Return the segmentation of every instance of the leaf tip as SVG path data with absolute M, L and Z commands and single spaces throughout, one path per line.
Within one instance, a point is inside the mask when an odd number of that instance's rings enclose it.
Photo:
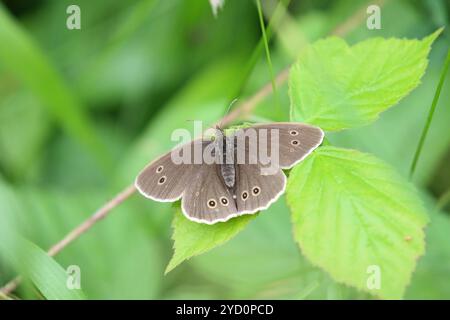
M 185 260 L 186 259 L 182 259 L 182 260 L 176 258 L 176 253 L 175 253 L 169 262 L 164 272 L 164 276 L 165 276 L 170 272 L 176 268 L 179 264 Z
M 444 29 L 444 27 L 441 27 L 435 31 L 431 34 L 427 36 L 423 39 L 424 41 L 425 42 L 430 44 L 431 45 L 443 31 Z

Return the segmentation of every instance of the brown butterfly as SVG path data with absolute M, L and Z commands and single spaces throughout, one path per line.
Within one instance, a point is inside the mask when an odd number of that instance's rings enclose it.
M 320 128 L 300 123 L 267 123 L 239 129 L 226 136 L 221 128 L 216 128 L 216 135 L 212 138 L 205 138 L 194 140 L 165 154 L 145 167 L 137 177 L 135 183 L 136 187 L 145 197 L 162 202 L 172 202 L 181 199 L 181 206 L 183 214 L 192 221 L 209 224 L 226 221 L 237 216 L 254 213 L 267 208 L 281 196 L 286 186 L 286 177 L 282 170 L 291 168 L 302 160 L 323 142 L 324 133 Z M 218 161 L 195 161 L 196 151 Z M 270 163 L 264 163 L 261 154 L 266 154 L 269 158 L 275 154 L 278 158 Z M 185 162 L 174 161 L 174 155 L 183 158 Z M 266 172 L 270 165 L 272 169 L 270 173 Z

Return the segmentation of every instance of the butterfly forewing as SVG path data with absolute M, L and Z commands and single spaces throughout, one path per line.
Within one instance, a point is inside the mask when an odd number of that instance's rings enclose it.
M 171 202 L 180 199 L 183 193 L 192 181 L 192 176 L 196 174 L 196 171 L 200 169 L 200 165 L 194 165 L 193 162 L 194 149 L 196 145 L 200 145 L 203 150 L 210 141 L 194 140 L 186 144 L 174 149 L 151 163 L 143 169 L 136 179 L 135 184 L 137 188 L 143 195 L 156 201 Z M 191 160 L 184 163 L 174 163 L 170 152 L 174 152 L 183 154 L 183 148 L 187 148 L 191 154 Z
M 278 157 L 279 167 L 283 169 L 287 169 L 292 167 L 303 159 L 322 143 L 324 133 L 320 128 L 305 124 L 299 123 L 270 123 L 266 124 L 259 124 L 243 130 L 255 130 L 257 133 L 257 143 L 258 147 L 262 145 L 260 142 L 260 137 L 266 137 L 269 155 L 274 147 L 274 146 L 278 146 L 279 159 Z M 278 133 L 278 138 L 273 146 L 271 138 L 272 130 L 276 130 Z M 261 130 L 266 130 L 267 135 L 262 135 L 258 132 Z

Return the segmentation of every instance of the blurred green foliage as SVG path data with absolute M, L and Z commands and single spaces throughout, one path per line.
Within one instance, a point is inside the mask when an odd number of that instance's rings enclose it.
M 14 248 L 14 237 L 9 233 L 15 229 L 42 249 L 47 249 L 130 182 L 145 164 L 171 147 L 170 134 L 174 128 L 191 128 L 190 118 L 212 123 L 221 117 L 231 98 L 246 99 L 271 80 L 264 53 L 261 49 L 254 66 L 251 61 L 261 36 L 256 6 L 253 1 L 228 0 L 215 19 L 207 1 L 158 0 L 124 1 L 7 0 L 0 7 L 0 184 L 0 248 Z M 82 290 L 88 298 L 161 298 L 281 298 L 296 299 L 327 298 L 331 299 L 366 298 L 366 294 L 336 283 L 323 271 L 307 262 L 295 245 L 284 198 L 263 212 L 232 240 L 208 253 L 191 259 L 164 277 L 164 270 L 172 255 L 171 222 L 174 212 L 170 204 L 156 203 L 135 195 L 54 259 L 64 268 L 80 265 Z M 450 266 L 450 218 L 444 210 L 434 211 L 435 202 L 450 186 L 450 109 L 446 104 L 450 97 L 450 81 L 446 81 L 414 180 L 421 189 L 429 209 L 431 222 L 426 231 L 427 246 L 406 292 L 406 298 L 450 298 L 450 284 L 447 280 Z M 332 145 L 354 148 L 376 155 L 406 175 L 438 81 L 439 73 L 450 39 L 446 29 L 435 43 L 430 55 L 430 63 L 420 86 L 372 125 L 329 135 Z M 354 14 L 367 6 L 367 1 L 294 1 L 273 33 L 270 50 L 275 75 L 292 63 L 305 44 L 325 36 L 351 20 Z M 448 24 L 449 4 L 443 0 L 386 0 L 382 8 L 382 30 L 367 30 L 364 20 L 347 31 L 344 38 L 351 44 L 374 36 L 420 38 Z M 277 88 L 281 109 L 276 109 L 272 95 L 260 103 L 250 119 L 288 120 L 289 95 L 285 84 Z M 75 3 L 81 7 L 82 30 L 66 29 L 66 7 Z M 45 290 L 25 280 L 16 293 L 20 298 L 42 298 Z M 19 270 L 0 253 L 0 283 L 7 283 Z M 261 1 L 267 22 L 273 13 L 274 1 Z

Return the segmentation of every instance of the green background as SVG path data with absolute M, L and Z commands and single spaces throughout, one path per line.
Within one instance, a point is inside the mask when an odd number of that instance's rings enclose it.
M 253 1 L 228 0 L 215 19 L 207 0 L 79 1 L 16 1 L 4 1 L 0 9 L 0 225 L 3 236 L 11 230 L 7 221 L 13 220 L 20 233 L 43 249 L 47 249 L 118 192 L 131 183 L 144 165 L 174 145 L 169 136 L 174 128 L 193 128 L 189 120 L 198 119 L 210 124 L 220 118 L 231 100 L 250 97 L 271 80 L 264 52 L 257 49 L 261 34 L 256 6 Z M 324 272 L 308 263 L 293 240 L 289 215 L 283 198 L 253 220 L 236 238 L 204 255 L 195 257 L 164 276 L 164 270 L 172 254 L 171 223 L 174 211 L 170 203 L 160 204 L 135 195 L 58 255 L 56 261 L 63 267 L 80 265 L 82 290 L 87 297 L 93 299 L 255 298 L 324 299 L 356 299 L 370 296 L 335 282 Z M 343 37 L 351 44 L 374 36 L 421 38 L 448 24 L 449 2 L 441 0 L 404 1 L 385 0 L 381 10 L 382 30 L 367 30 L 364 18 L 367 1 L 294 1 L 273 34 L 270 51 L 276 75 L 295 61 L 300 49 L 306 44 L 349 25 Z M 429 209 L 431 222 L 427 228 L 427 248 L 406 291 L 405 298 L 450 299 L 450 220 L 444 200 L 443 210 L 435 210 L 436 203 L 450 188 L 450 81 L 446 81 L 414 179 Z M 389 163 L 406 176 L 437 84 L 449 41 L 448 30 L 444 31 L 432 47 L 429 66 L 420 86 L 372 125 L 327 136 L 333 145 L 353 148 L 371 153 Z M 289 112 L 288 86 L 285 82 L 276 95 L 267 97 L 247 120 L 287 120 Z M 10 263 L 5 254 L 0 256 L 0 284 L 7 283 L 28 260 Z M 34 284 L 26 280 L 14 294 L 26 299 L 44 298 L 31 274 Z M 81 30 L 68 30 L 66 9 L 72 3 L 81 7 Z M 272 15 L 275 1 L 262 1 L 266 22 Z M 3 237 L 0 246 L 6 252 L 15 246 L 10 237 Z M 356 12 L 362 12 L 363 19 L 354 20 Z

